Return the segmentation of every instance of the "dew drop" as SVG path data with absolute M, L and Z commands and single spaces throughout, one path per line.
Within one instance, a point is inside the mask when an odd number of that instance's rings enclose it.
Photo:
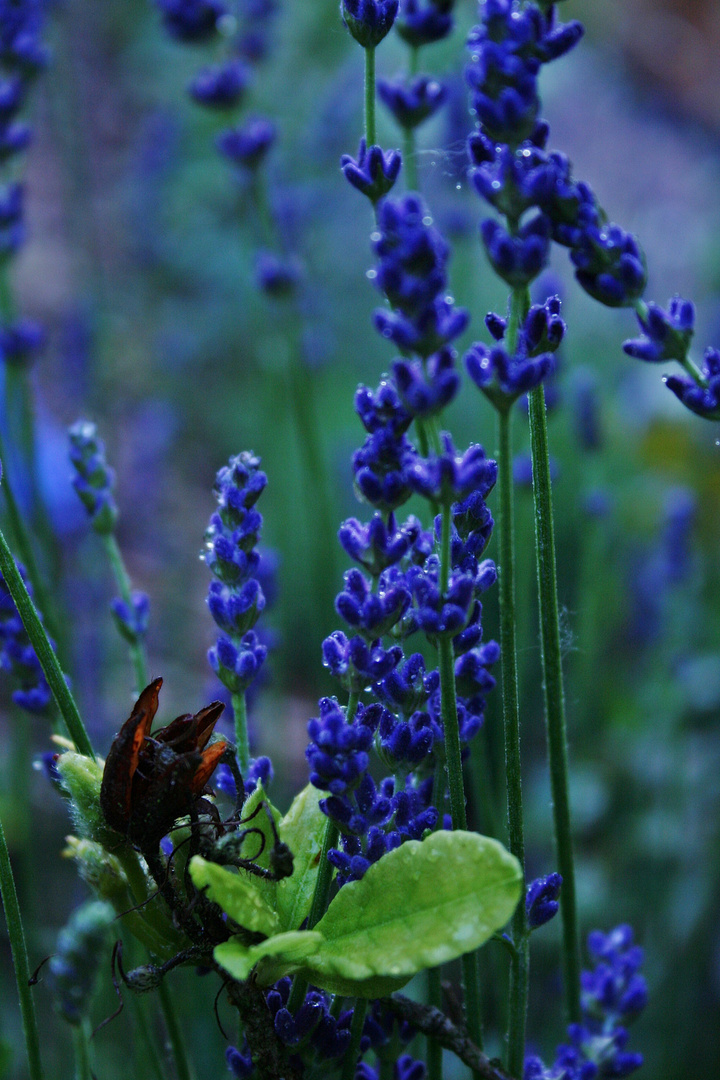
M 462 185 L 459 181 L 456 185 L 456 189 L 457 191 L 461 191 L 462 189 Z
M 422 224 L 427 227 L 431 226 L 433 222 L 432 215 L 427 214 L 422 217 Z
M 381 239 L 381 233 L 375 229 L 370 235 L 370 239 L 373 244 L 378 243 Z
M 370 280 L 374 280 L 377 276 L 377 271 L 374 269 L 370 269 L 366 271 L 366 277 Z

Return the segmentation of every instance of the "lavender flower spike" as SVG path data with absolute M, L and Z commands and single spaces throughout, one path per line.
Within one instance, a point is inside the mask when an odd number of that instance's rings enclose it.
M 69 457 L 75 471 L 72 483 L 90 517 L 93 528 L 100 534 L 108 534 L 113 531 L 117 517 L 117 509 L 112 492 L 115 476 L 114 472 L 106 463 L 104 443 L 98 438 L 95 424 L 87 421 L 78 421 L 68 432 L 71 445 Z
M 346 154 L 341 157 L 341 171 L 350 184 L 367 196 L 374 205 L 392 189 L 400 172 L 402 161 L 399 151 L 393 150 L 385 152 L 377 145 L 367 146 L 365 138 L 361 138 L 357 158 Z
M 637 315 L 643 334 L 640 338 L 629 340 L 623 343 L 623 350 L 630 356 L 648 362 L 655 363 L 674 359 L 681 363 L 685 361 L 694 332 L 695 310 L 693 303 L 675 295 L 669 302 L 667 312 L 651 301 L 648 305 L 641 303 L 638 308 Z

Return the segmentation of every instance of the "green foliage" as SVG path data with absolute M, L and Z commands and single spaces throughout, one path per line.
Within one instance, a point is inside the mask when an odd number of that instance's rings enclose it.
M 419 971 L 445 963 L 479 947 L 510 919 L 522 891 L 522 875 L 518 862 L 494 839 L 463 831 L 437 831 L 421 841 L 409 841 L 370 867 L 361 881 L 347 883 L 337 894 L 314 931 L 282 932 L 251 948 L 234 939 L 215 948 L 215 959 L 237 979 L 246 979 L 256 964 L 258 983 L 268 986 L 284 975 L 296 973 L 323 989 L 349 996 L 376 998 L 397 990 Z M 278 917 L 260 896 L 256 878 L 244 871 L 234 873 L 197 857 L 191 861 L 192 881 L 242 926 L 272 935 Z M 307 876 L 301 859 L 299 877 Z

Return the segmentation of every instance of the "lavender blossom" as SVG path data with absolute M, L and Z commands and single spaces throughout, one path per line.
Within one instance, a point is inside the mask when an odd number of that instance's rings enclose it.
M 667 386 L 687 408 L 701 417 L 712 420 L 720 420 L 720 350 L 709 346 L 705 351 L 703 361 L 700 367 L 700 374 L 705 382 L 704 386 L 689 375 L 668 376 L 663 380 Z
M 75 470 L 72 484 L 88 513 L 93 527 L 100 535 L 110 534 L 114 529 L 118 513 L 113 494 L 115 475 L 113 470 L 108 466 L 105 456 L 105 447 L 103 441 L 98 438 L 95 424 L 88 421 L 79 421 L 68 430 L 71 445 L 70 460 Z
M 443 294 L 447 286 L 446 266 L 449 256 L 449 246 L 432 223 L 422 199 L 412 192 L 396 200 L 385 199 L 380 205 L 378 212 L 378 233 L 372 244 L 379 260 L 375 280 L 377 286 L 386 296 L 393 310 L 376 310 L 374 322 L 377 330 L 404 353 L 414 353 L 425 358 L 447 345 L 463 332 L 469 320 L 468 312 L 455 306 L 452 298 Z
M 11 693 L 12 700 L 20 707 L 32 713 L 43 713 L 51 703 L 52 696 L 39 660 L 31 643 L 14 602 L 3 577 L 0 574 L 0 669 L 10 673 L 20 686 Z M 17 568 L 32 598 L 33 590 L 23 566 L 17 562 Z
M 216 579 L 209 586 L 208 607 L 221 633 L 216 644 L 208 653 L 209 662 L 221 681 L 235 694 L 242 693 L 258 674 L 265 659 L 266 649 L 251 630 L 265 606 L 265 596 L 255 575 L 260 562 L 257 546 L 263 518 L 254 507 L 267 483 L 267 477 L 259 468 L 260 460 L 248 451 L 234 457 L 218 472 L 214 489 L 219 508 L 212 516 L 205 536 L 206 546 L 203 558 Z
M 163 23 L 167 31 L 178 40 L 188 43 L 203 42 L 213 37 L 218 31 L 218 22 L 228 11 L 226 3 L 222 0 L 155 0 L 162 15 Z
M 347 154 L 341 156 L 341 171 L 350 184 L 369 198 L 374 206 L 393 188 L 400 171 L 402 162 L 401 154 L 397 150 L 383 151 L 379 145 L 367 146 L 365 138 L 361 138 L 356 159 Z
M 218 151 L 231 162 L 249 171 L 257 169 L 264 160 L 276 139 L 277 133 L 276 126 L 267 119 L 257 117 L 247 120 L 238 127 L 227 129 L 217 137 L 216 144 Z
M 398 11 L 398 0 L 341 0 L 340 9 L 344 24 L 355 39 L 363 48 L 375 48 L 391 30 Z
M 407 129 L 413 129 L 435 114 L 447 98 L 447 89 L 442 83 L 427 75 L 418 75 L 408 80 L 399 77 L 392 80 L 379 79 L 377 85 L 378 95 L 400 126 Z
M 443 39 L 451 32 L 453 24 L 452 11 L 454 0 L 401 0 L 399 13 L 395 24 L 397 32 L 404 41 L 414 49 Z
M 591 1080 L 603 1077 L 625 1077 L 636 1071 L 643 1063 L 642 1054 L 627 1051 L 628 1033 L 626 1025 L 635 1019 L 648 1003 L 645 979 L 638 973 L 643 959 L 642 949 L 633 944 L 633 934 L 630 926 L 620 926 L 606 934 L 596 930 L 588 936 L 588 948 L 594 967 L 581 973 L 581 1021 L 568 1027 L 569 1042 L 558 1047 L 555 1063 L 548 1069 L 536 1055 L 525 1059 L 524 1080 Z

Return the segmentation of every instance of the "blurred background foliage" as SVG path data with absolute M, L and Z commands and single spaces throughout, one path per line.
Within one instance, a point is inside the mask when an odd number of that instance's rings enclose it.
M 103 754 L 132 703 L 132 671 L 107 609 L 114 590 L 103 552 L 70 485 L 66 427 L 81 416 L 96 421 L 118 475 L 119 537 L 135 585 L 151 594 L 151 674 L 164 676 L 163 718 L 195 709 L 219 693 L 205 658 L 214 630 L 204 602 L 209 575 L 199 559 L 217 469 L 242 448 L 259 453 L 270 481 L 261 503 L 265 543 L 278 557 L 278 591 L 269 620 L 277 637 L 266 683 L 251 712 L 257 751 L 275 762 L 274 800 L 284 809 L 305 778 L 305 724 L 331 686 L 321 666 L 320 642 L 337 623 L 332 604 L 345 567 L 339 547 L 323 533 L 322 483 L 328 483 L 336 522 L 363 513 L 352 491 L 350 455 L 363 436 L 351 402 L 358 381 L 374 387 L 393 356 L 370 322 L 379 297 L 369 280 L 371 212 L 338 172 L 340 153 L 355 152 L 361 130 L 362 56 L 341 26 L 335 2 L 280 3 L 270 49 L 250 92 L 249 111 L 271 116 L 281 133 L 268 167 L 268 197 L 285 248 L 305 264 L 297 300 L 273 300 L 256 289 L 253 264 L 263 234 L 252 192 L 213 149 L 219 124 L 188 100 L 186 83 L 212 50 L 170 41 L 149 0 L 63 0 L 51 10 L 52 65 L 37 86 L 34 103 L 35 141 L 26 161 L 29 241 L 12 269 L 20 307 L 47 327 L 48 347 L 32 369 L 42 496 L 52 528 L 38 535 L 38 556 L 56 597 L 59 646 L 95 745 Z M 540 291 L 561 293 L 569 329 L 552 395 L 551 446 L 556 468 L 555 496 L 582 926 L 585 930 L 630 921 L 646 950 L 651 1002 L 635 1036 L 649 1078 L 713 1080 L 720 1074 L 720 431 L 689 414 L 662 386 L 658 371 L 624 357 L 620 343 L 635 332 L 629 313 L 599 308 L 575 286 L 567 261 L 559 258 Z M 720 343 L 720 11 L 714 0 L 570 0 L 560 12 L 587 22 L 587 40 L 551 71 L 544 88 L 552 145 L 566 151 L 613 219 L 640 236 L 649 258 L 649 296 L 662 304 L 675 292 L 696 300 L 699 344 Z M 63 806 L 29 762 L 49 746 L 47 724 L 12 712 L 6 694 L 0 720 L 0 814 L 9 835 L 28 925 L 31 963 L 52 952 L 58 928 L 86 892 L 60 853 L 69 824 Z M 418 158 L 422 191 L 454 249 L 451 271 L 454 294 L 474 315 L 462 347 L 485 334 L 482 317 L 507 299 L 485 264 L 476 233 L 482 209 L 463 178 L 464 140 L 470 125 L 460 71 L 475 4 L 460 0 L 456 32 L 421 58 L 451 85 L 450 103 L 419 137 Z M 532 504 L 526 473 L 527 430 L 517 418 L 518 539 L 523 742 L 530 876 L 553 870 L 533 575 Z M 497 692 L 475 752 L 474 820 L 483 831 L 504 835 L 502 740 Z M 194 975 L 177 974 L 185 1029 L 200 1080 L 225 1075 L 223 1040 L 212 1015 L 212 995 Z M 554 923 L 534 938 L 530 1033 L 534 1044 L 547 1052 L 562 1036 Z M 1 939 L 0 1078 L 25 1075 L 7 942 Z M 446 415 L 458 446 L 480 440 L 491 453 L 495 439 L 492 411 L 470 385 Z M 70 1042 L 42 984 L 35 988 L 48 1076 L 71 1076 Z M 133 1014 L 129 1008 L 96 1037 L 102 1080 L 127 1076 L 125 1050 Z M 504 958 L 492 943 L 484 951 L 487 1023 L 497 1022 Z M 390 37 L 378 52 L 379 73 L 391 75 L 406 65 L 401 44 Z M 309 460 L 302 429 L 312 411 L 320 432 L 322 467 Z M 6 465 L 28 514 L 33 493 L 21 461 Z M 116 1008 L 108 964 L 96 1010 L 97 1022 Z M 397 146 L 399 135 L 380 105 L 379 142 Z M 487 595 L 486 637 L 497 636 L 496 597 Z

